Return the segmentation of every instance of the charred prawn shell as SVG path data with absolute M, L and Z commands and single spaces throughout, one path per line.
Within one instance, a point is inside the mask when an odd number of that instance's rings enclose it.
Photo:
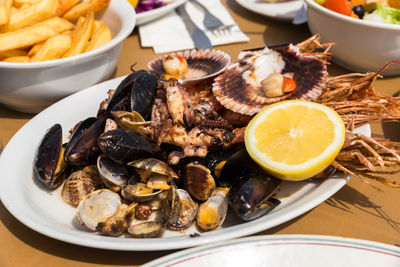
M 55 124 L 49 129 L 43 138 L 36 152 L 33 168 L 33 170 L 35 177 L 50 189 L 54 189 L 58 187 L 64 180 L 67 176 L 67 172 L 65 170 L 66 165 L 63 160 L 64 149 L 62 142 L 62 128 L 60 124 Z
M 127 76 L 120 84 L 115 91 L 108 105 L 106 110 L 106 114 L 110 117 L 112 111 L 120 110 L 131 111 L 135 111 L 139 113 L 145 120 L 150 120 L 151 112 L 156 93 L 158 80 L 155 74 L 149 72 L 145 70 L 141 70 L 133 73 Z
M 104 132 L 105 118 L 101 118 L 93 120 L 92 118 L 89 118 L 80 125 L 72 136 L 66 149 L 65 154 L 65 161 L 72 165 L 82 165 L 89 164 L 95 161 L 97 156 L 100 151 L 97 142 L 98 137 Z
M 160 150 L 158 146 L 154 144 L 150 141 L 144 136 L 137 133 L 131 130 L 117 129 L 103 133 L 99 136 L 98 140 L 98 144 L 102 152 L 114 161 L 123 163 L 140 158 L 149 157 L 154 157 Z
M 229 201 L 229 205 L 233 208 L 237 216 L 246 221 L 254 220 L 264 215 L 270 211 L 280 203 L 279 200 L 271 198 L 270 196 L 280 183 L 280 180 L 266 174 L 251 174 L 244 177 L 238 182 L 231 187 L 228 197 Z

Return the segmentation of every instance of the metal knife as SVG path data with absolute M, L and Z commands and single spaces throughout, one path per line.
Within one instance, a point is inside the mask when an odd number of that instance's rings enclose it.
M 212 45 L 209 39 L 203 31 L 197 27 L 191 19 L 186 11 L 185 6 L 186 4 L 179 6 L 176 10 L 177 12 L 181 17 L 194 43 L 196 49 L 212 49 Z

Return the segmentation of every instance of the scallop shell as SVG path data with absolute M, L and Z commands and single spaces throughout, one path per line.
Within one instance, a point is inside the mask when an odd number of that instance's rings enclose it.
M 290 45 L 283 48 L 279 48 L 275 49 L 282 57 L 285 63 L 282 73 L 294 73 L 293 78 L 297 85 L 295 90 L 282 96 L 267 98 L 260 88 L 256 88 L 246 82 L 243 78 L 242 73 L 247 70 L 253 67 L 247 64 L 243 64 L 243 60 L 229 66 L 225 72 L 215 78 L 212 89 L 214 94 L 217 99 L 225 108 L 241 114 L 252 115 L 258 113 L 261 109 L 267 105 L 287 99 L 293 99 L 314 100 L 318 98 L 322 93 L 328 74 L 325 63 L 314 56 L 304 55 L 300 53 L 296 47 Z M 252 50 L 251 53 L 257 53 Z
M 188 68 L 187 75 L 178 80 L 185 86 L 193 85 L 202 81 L 216 76 L 224 71 L 231 63 L 231 59 L 229 55 L 222 51 L 218 50 L 194 50 L 196 49 L 186 51 L 174 53 L 157 58 L 149 62 L 148 65 L 149 70 L 159 76 L 162 76 L 164 73 L 162 62 L 165 57 L 170 56 L 181 56 L 186 59 L 188 64 Z

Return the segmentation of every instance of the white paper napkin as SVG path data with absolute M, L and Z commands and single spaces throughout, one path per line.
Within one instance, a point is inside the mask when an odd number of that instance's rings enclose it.
M 182 50 L 193 49 L 194 45 L 192 40 L 186 28 L 184 23 L 178 14 L 174 11 L 169 14 L 149 23 L 139 26 L 139 33 L 142 47 L 153 47 L 154 53 L 163 53 Z M 220 33 L 206 30 L 203 24 L 204 14 L 204 10 L 200 7 L 190 1 L 186 2 L 186 10 L 190 17 L 197 26 L 204 31 L 210 40 L 213 46 L 221 45 L 230 43 L 243 42 L 249 41 L 249 39 L 240 29 L 224 6 L 221 4 L 220 0 L 197 0 L 200 2 L 214 15 L 220 19 L 225 25 L 234 25 L 227 31 Z

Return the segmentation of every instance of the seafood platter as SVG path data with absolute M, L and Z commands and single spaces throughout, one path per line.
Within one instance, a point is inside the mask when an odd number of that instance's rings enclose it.
M 154 59 L 148 65 L 148 70 L 134 70 L 130 75 L 109 81 L 80 92 L 64 99 L 41 113 L 25 126 L 23 131 L 31 131 L 29 140 L 20 133 L 11 140 L 8 147 L 27 146 L 28 155 L 13 159 L 8 148 L 4 152 L 0 168 L 7 163 L 18 181 L 9 182 L 0 193 L 3 203 L 17 219 L 45 235 L 68 242 L 93 247 L 124 250 L 159 250 L 188 247 L 247 235 L 267 229 L 294 218 L 323 202 L 343 186 L 351 174 L 375 186 L 378 182 L 396 188 L 396 183 L 387 180 L 367 178 L 377 170 L 387 170 L 400 164 L 400 143 L 370 137 L 369 123 L 400 119 L 400 98 L 385 96 L 374 90 L 373 83 L 380 73 L 354 73 L 330 78 L 327 70 L 331 44 L 321 44 L 317 34 L 301 43 L 243 51 L 234 63 L 225 52 L 214 50 L 185 51 Z M 289 99 L 297 99 L 320 103 L 336 111 L 342 119 L 346 130 L 344 144 L 335 159 L 321 172 L 296 182 L 279 179 L 270 175 L 254 161 L 247 151 L 244 136 L 247 123 L 265 107 Z M 72 105 L 80 106 L 65 117 L 59 112 Z M 24 160 L 31 169 L 20 170 L 15 162 Z M 11 202 L 21 196 L 28 208 Z

